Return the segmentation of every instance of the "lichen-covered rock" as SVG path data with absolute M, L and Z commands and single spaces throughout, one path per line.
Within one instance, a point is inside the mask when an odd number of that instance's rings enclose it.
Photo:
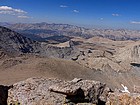
M 8 91 L 8 100 L 7 100 L 9 104 L 12 103 L 19 103 L 22 105 L 64 105 L 68 100 L 68 104 L 72 103 L 76 104 L 81 103 L 88 103 L 84 105 L 94 104 L 93 103 L 97 104 L 103 101 L 106 102 L 106 100 L 108 93 L 110 89 L 106 87 L 106 85 L 97 81 L 89 80 L 75 79 L 71 81 L 63 81 L 56 79 L 51 79 L 35 78 L 31 78 L 24 81 L 19 82 L 14 84 L 12 88 Z
M 107 100 L 106 105 L 140 105 L 140 94 L 134 93 L 136 94 L 132 93 L 134 94 L 130 93 L 132 94 L 125 93 L 121 93 L 118 92 L 114 93 L 110 93 L 108 96 L 108 102 Z
M 138 93 L 123 93 L 118 91 L 114 92 L 111 92 L 110 88 L 106 87 L 106 85 L 97 81 L 89 80 L 84 80 L 75 78 L 74 80 L 70 81 L 64 81 L 56 79 L 51 79 L 35 78 L 32 78 L 16 83 L 11 87 L 5 86 L 0 86 L 0 104 L 5 105 L 12 103 L 12 104 L 31 105 L 65 105 L 63 104 L 70 105 L 117 105 L 140 105 L 140 94 Z M 6 103 L 7 96 L 8 98 L 7 102 Z
M 57 105 L 55 104 L 59 105 L 63 105 L 62 104 L 64 100 L 64 96 L 60 94 L 58 94 L 51 92 L 48 90 L 50 86 L 55 84 L 61 82 L 61 80 L 53 79 L 34 78 L 30 78 L 25 81 L 19 82 L 14 84 L 12 89 L 9 90 L 8 95 L 8 103 L 18 102 L 22 105 Z

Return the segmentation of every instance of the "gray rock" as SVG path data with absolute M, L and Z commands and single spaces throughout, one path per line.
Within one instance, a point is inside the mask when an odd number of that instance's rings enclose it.
M 106 84 L 98 82 L 98 81 L 87 80 L 75 79 L 74 80 L 65 82 L 66 81 L 62 82 L 61 82 L 57 84 L 50 87 L 49 89 L 54 92 L 66 95 L 67 96 L 66 98 L 70 101 L 79 102 L 83 102 L 83 101 L 91 103 L 93 103 L 97 104 L 99 100 L 104 101 L 106 101 L 107 95 L 107 93 L 111 90 L 107 88 L 106 89 Z
M 63 81 L 56 79 L 51 79 L 35 78 L 31 78 L 24 81 L 19 82 L 14 84 L 12 88 L 8 91 L 8 103 L 19 103 L 22 105 L 49 105 L 47 104 L 56 105 L 62 105 L 66 102 L 70 104 L 71 103 L 77 104 L 78 103 L 86 103 L 90 104 L 93 103 L 97 104 L 101 101 L 106 101 L 107 95 L 109 91 L 104 83 L 102 83 L 95 81 L 89 80 L 75 79 L 71 81 Z
M 60 94 L 53 93 L 48 90 L 50 86 L 55 84 L 61 82 L 61 80 L 53 79 L 34 78 L 30 78 L 30 79 L 25 80 L 27 81 L 22 81 L 14 84 L 12 89 L 9 90 L 8 95 L 8 103 L 18 102 L 22 105 L 49 105 L 47 104 L 54 105 L 62 105 L 64 100 L 64 96 Z

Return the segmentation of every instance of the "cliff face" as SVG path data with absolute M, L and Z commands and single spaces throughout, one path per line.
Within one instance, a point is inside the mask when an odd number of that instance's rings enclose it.
M 140 65 L 140 41 L 139 41 L 129 44 L 126 46 L 122 48 L 119 48 L 118 53 L 115 57 L 118 61 L 119 61 L 119 60 L 123 62 L 130 63 L 134 66 L 138 66 L 139 63 Z

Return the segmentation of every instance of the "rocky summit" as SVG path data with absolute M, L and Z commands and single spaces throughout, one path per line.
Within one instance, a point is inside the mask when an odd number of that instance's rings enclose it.
M 109 91 L 110 93 L 110 89 L 106 87 L 107 86 L 103 83 L 98 82 L 90 80 L 75 79 L 71 81 L 64 81 L 56 79 L 51 79 L 35 78 L 31 78 L 24 81 L 23 81 L 13 84 L 13 86 L 8 92 L 8 103 L 12 103 L 17 102 L 21 104 L 22 105 L 60 105 L 72 103 L 74 104 L 83 103 L 89 103 L 96 104 L 105 103 L 107 100 L 107 95 Z
M 53 79 L 37 78 L 33 77 L 35 78 L 30 78 L 24 81 L 21 81 L 14 84 L 10 86 L 0 86 L 0 104 L 3 105 L 65 105 L 114 105 L 139 105 L 140 103 L 140 94 L 138 93 L 131 93 L 120 91 L 122 90 L 116 91 L 115 89 L 115 92 L 106 86 L 106 84 L 98 81 L 88 80 L 78 79 L 76 78 L 70 81 L 65 81 L 57 79 Z

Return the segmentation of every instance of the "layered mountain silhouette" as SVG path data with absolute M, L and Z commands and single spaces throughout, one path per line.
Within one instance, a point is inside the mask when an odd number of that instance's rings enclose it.
M 20 33 L 21 33 L 27 37 L 29 37 L 37 40 L 44 41 L 45 41 L 45 38 L 52 36 L 70 36 L 68 37 L 75 36 L 79 36 L 85 38 L 90 38 L 94 36 L 98 36 L 111 39 L 114 40 L 139 40 L 140 38 L 140 31 L 134 30 L 116 29 L 117 30 L 111 29 L 94 29 L 81 27 L 73 25 L 65 24 L 60 24 L 38 23 L 20 23 L 12 24 L 4 23 L 0 23 L 3 26 L 5 26 Z

